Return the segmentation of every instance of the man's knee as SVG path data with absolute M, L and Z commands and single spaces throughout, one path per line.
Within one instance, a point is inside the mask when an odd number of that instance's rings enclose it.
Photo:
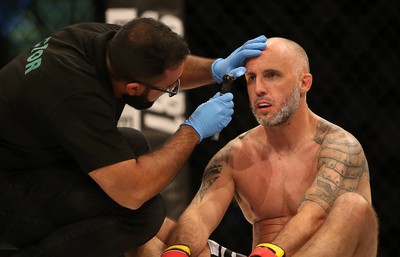
M 348 192 L 350 193 L 345 193 L 338 197 L 335 202 L 333 206 L 333 209 L 338 208 L 345 210 L 348 215 L 357 215 L 362 216 L 371 215 L 371 214 L 375 215 L 371 204 L 363 197 L 359 194 L 354 192 Z
M 378 241 L 378 219 L 371 203 L 359 194 L 352 192 L 351 192 L 340 195 L 336 200 L 328 216 L 331 225 L 339 228 L 338 233 L 341 233 L 343 237 L 347 238 L 347 243 L 353 244 L 354 248 L 354 256 L 376 256 Z M 346 237 L 346 234 L 350 236 Z
M 377 231 L 378 227 L 378 220 L 375 212 L 373 208 L 372 204 L 359 194 L 354 192 L 349 192 L 342 195 L 338 197 L 333 206 L 332 211 L 337 214 L 336 209 L 343 215 L 346 220 L 350 221 L 353 225 L 358 226 L 366 226 L 372 231 Z
M 121 223 L 123 223 L 127 229 L 131 241 L 136 242 L 136 246 L 142 245 L 148 241 L 157 234 L 162 225 L 164 220 L 166 216 L 166 208 L 164 200 L 160 195 L 158 195 L 151 199 L 144 204 L 138 209 L 133 211 L 128 209 L 127 212 L 121 214 L 119 219 Z
M 163 223 L 166 216 L 166 207 L 164 199 L 159 195 L 151 199 L 142 206 L 139 210 L 144 218 L 140 223 L 145 227 L 147 232 L 142 235 L 146 238 L 145 242 L 149 240 L 157 234 Z

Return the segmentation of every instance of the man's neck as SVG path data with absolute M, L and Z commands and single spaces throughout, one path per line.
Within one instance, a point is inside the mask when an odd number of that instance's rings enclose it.
M 274 150 L 279 151 L 291 151 L 303 143 L 313 139 L 315 136 L 315 130 L 316 116 L 307 108 L 303 108 L 303 110 L 299 110 L 295 113 L 285 122 L 277 126 L 271 127 L 263 127 L 266 134 L 267 145 L 270 145 Z

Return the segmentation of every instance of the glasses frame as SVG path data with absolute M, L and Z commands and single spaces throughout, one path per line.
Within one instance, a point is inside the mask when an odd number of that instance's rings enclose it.
M 162 92 L 167 93 L 168 93 L 169 97 L 172 97 L 178 94 L 180 89 L 180 79 L 177 79 L 174 83 L 167 87 L 168 89 L 165 89 L 157 87 L 151 84 L 144 83 L 137 81 L 136 82 L 140 84 L 153 90 Z M 172 89 L 169 89 L 170 87 Z

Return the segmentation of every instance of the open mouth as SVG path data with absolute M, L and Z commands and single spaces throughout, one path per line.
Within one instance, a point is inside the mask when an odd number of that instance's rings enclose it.
M 267 102 L 258 102 L 256 105 L 257 109 L 261 109 L 261 110 L 269 108 L 269 107 L 273 105 Z

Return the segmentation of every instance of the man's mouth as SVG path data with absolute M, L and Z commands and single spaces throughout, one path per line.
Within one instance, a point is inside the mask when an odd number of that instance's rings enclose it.
M 272 104 L 267 102 L 258 102 L 256 105 L 257 109 L 264 110 L 262 109 L 266 109 L 272 106 Z

